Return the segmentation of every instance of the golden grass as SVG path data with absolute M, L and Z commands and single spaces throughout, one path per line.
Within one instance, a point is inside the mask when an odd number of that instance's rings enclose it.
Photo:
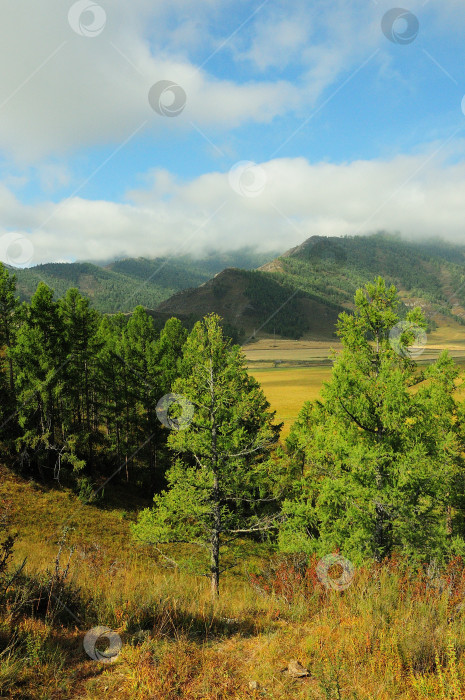
M 283 439 L 288 435 L 291 427 L 305 401 L 312 401 L 320 396 L 322 384 L 330 379 L 331 367 L 286 368 L 268 369 L 256 369 L 252 367 L 248 371 L 260 383 L 272 409 L 276 411 L 276 421 L 285 423 L 281 434 Z
M 331 378 L 331 366 L 328 362 L 332 355 L 333 350 L 338 351 L 342 347 L 336 342 L 329 344 L 325 342 L 262 339 L 245 347 L 244 351 L 249 362 L 249 373 L 259 381 L 272 409 L 276 411 L 276 419 L 284 424 L 281 436 L 285 438 L 305 401 L 312 401 L 320 397 L 322 384 Z M 443 327 L 430 334 L 425 351 L 419 358 L 422 362 L 436 359 L 440 352 L 445 349 L 462 365 L 465 361 L 465 328 L 456 324 Z M 292 363 L 310 361 L 318 364 L 308 367 L 291 367 Z M 465 400 L 465 387 L 462 382 L 457 394 L 457 400 Z M 281 360 L 284 366 L 274 366 L 275 360 Z
M 14 699 L 121 698 L 125 700 L 160 699 L 210 700 L 250 698 L 336 700 L 458 700 L 465 697 L 465 611 L 458 607 L 465 591 L 465 572 L 462 568 L 462 597 L 451 598 L 444 589 L 404 573 L 395 566 L 381 571 L 358 571 L 351 587 L 343 593 L 322 590 L 321 585 L 305 592 L 287 568 L 292 600 L 277 589 L 269 594 L 260 594 L 250 583 L 247 570 L 265 566 L 270 552 L 266 545 L 259 545 L 254 556 L 247 556 L 239 567 L 223 577 L 221 599 L 212 606 L 207 580 L 165 567 L 149 548 L 136 546 L 128 529 L 136 511 L 121 498 L 122 508 L 107 509 L 81 503 L 68 489 L 47 489 L 0 469 L 0 498 L 12 502 L 13 529 L 19 533 L 14 557 L 17 563 L 27 556 L 26 572 L 32 579 L 52 569 L 63 527 L 70 526 L 68 545 L 73 547 L 69 580 L 81 599 L 81 604 L 69 603 L 76 618 L 69 618 L 64 626 L 28 616 L 16 626 L 22 656 L 0 656 L 0 695 Z M 331 367 L 252 369 L 287 432 L 305 400 L 318 398 L 322 383 L 330 378 Z M 95 625 L 106 625 L 119 633 L 123 641 L 123 650 L 112 665 L 103 665 L 89 659 L 81 646 L 85 632 Z M 300 660 L 312 673 L 308 679 L 294 680 L 282 671 L 293 657 Z M 451 336 L 437 338 L 437 344 L 462 341 Z M 0 635 L 4 635 L 8 622 L 0 619 Z M 62 565 L 66 564 L 68 552 L 64 547 Z
M 31 576 L 52 567 L 63 525 L 71 518 L 76 527 L 68 541 L 78 547 L 72 556 L 71 580 L 85 600 L 92 600 L 91 608 L 71 606 L 78 619 L 69 619 L 65 627 L 26 617 L 17 628 L 28 657 L 15 667 L 15 657 L 0 659 L 0 693 L 12 698 L 53 699 L 102 697 L 141 700 L 146 698 L 200 700 L 238 699 L 266 697 L 281 700 L 295 699 L 390 700 L 459 700 L 465 691 L 465 613 L 443 592 L 393 565 L 388 569 L 358 571 L 351 587 L 343 593 L 325 590 L 313 575 L 305 588 L 290 565 L 283 565 L 275 592 L 259 594 L 246 577 L 249 561 L 224 577 L 221 599 L 212 606 L 207 580 L 165 568 L 147 549 L 135 546 L 129 535 L 129 517 L 121 510 L 104 511 L 94 505 L 83 506 L 72 494 L 41 489 L 1 469 L 1 496 L 13 502 L 13 524 L 19 535 L 16 558 L 28 555 L 27 573 Z M 85 632 L 95 625 L 106 625 L 119 633 L 124 649 L 112 665 L 103 665 L 89 659 L 81 647 Z M 310 669 L 309 679 L 294 680 L 282 671 L 294 657 Z M 267 549 L 263 549 L 262 565 L 266 565 Z M 463 576 L 461 594 L 465 589 L 465 572 Z M 257 689 L 249 688 L 251 682 L 259 684 Z
M 305 401 L 312 401 L 320 397 L 323 383 L 329 381 L 331 376 L 331 367 L 309 367 L 307 368 L 291 368 L 261 369 L 249 368 L 249 373 L 259 381 L 272 410 L 276 410 L 276 421 L 284 423 L 281 435 L 282 440 L 288 436 L 290 429 Z M 462 370 L 461 375 L 457 381 L 458 388 L 455 397 L 457 401 L 465 401 L 465 384 Z

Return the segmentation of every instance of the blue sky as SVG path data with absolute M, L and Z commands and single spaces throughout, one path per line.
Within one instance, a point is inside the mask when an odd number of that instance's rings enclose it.
M 263 250 L 285 249 L 314 234 L 345 235 L 387 229 L 422 239 L 436 234 L 464 244 L 465 152 L 463 99 L 465 92 L 465 4 L 460 0 L 420 0 L 394 12 L 392 3 L 381 0 L 265 0 L 196 0 L 44 1 L 18 0 L 0 8 L 0 50 L 3 68 L 0 84 L 0 259 L 19 266 L 49 261 L 104 260 L 117 256 L 199 253 L 206 249 L 228 250 L 251 244 Z M 169 87 L 149 102 L 151 86 Z M 167 114 L 176 95 L 175 116 Z

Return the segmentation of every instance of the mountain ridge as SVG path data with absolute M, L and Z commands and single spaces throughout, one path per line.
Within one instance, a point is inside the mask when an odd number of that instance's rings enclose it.
M 71 287 L 77 287 L 81 293 L 90 299 L 92 306 L 104 313 L 129 312 L 138 304 L 152 309 L 181 289 L 196 287 L 209 279 L 229 264 L 236 263 L 248 269 L 257 267 L 275 256 L 276 252 L 267 254 L 258 253 L 247 247 L 237 251 L 228 253 L 211 253 L 202 258 L 195 258 L 187 255 L 174 257 L 136 258 L 125 258 L 101 265 L 90 262 L 58 263 L 47 263 L 33 267 L 20 269 L 9 266 L 10 270 L 16 275 L 18 292 L 21 299 L 28 301 L 37 288 L 38 283 L 42 281 L 55 290 L 57 298 L 61 296 Z
M 341 237 L 313 236 L 278 255 L 255 253 L 251 248 L 228 253 L 210 253 L 201 259 L 185 255 L 169 258 L 126 258 L 99 266 L 92 263 L 51 263 L 27 269 L 15 270 L 20 298 L 29 300 L 40 280 L 46 282 L 60 297 L 72 285 L 90 299 L 93 306 L 104 313 L 130 312 L 140 303 L 160 322 L 174 315 L 191 324 L 213 310 L 222 317 L 237 339 L 272 336 L 286 338 L 333 339 L 338 313 L 353 308 L 354 291 L 380 275 L 398 288 L 403 304 L 403 312 L 415 305 L 421 306 L 433 326 L 452 323 L 465 324 L 465 246 L 445 242 L 439 238 L 421 242 L 403 239 L 400 235 L 380 232 L 368 236 L 349 236 Z
M 432 326 L 453 322 L 465 325 L 465 246 L 459 246 L 435 239 L 420 243 L 405 240 L 395 234 L 381 232 L 370 236 L 336 237 L 313 236 L 248 274 L 235 273 L 236 289 L 230 271 L 224 270 L 200 288 L 179 291 L 172 297 L 162 302 L 155 310 L 173 314 L 187 312 L 189 316 L 200 318 L 213 310 L 235 327 L 242 337 L 279 336 L 287 338 L 334 338 L 336 317 L 340 311 L 353 308 L 354 291 L 380 275 L 398 287 L 403 304 L 403 313 L 411 306 L 420 306 L 430 320 Z

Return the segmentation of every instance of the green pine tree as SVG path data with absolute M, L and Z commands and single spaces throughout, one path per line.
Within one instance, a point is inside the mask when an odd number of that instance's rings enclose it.
M 286 519 L 278 536 L 282 550 L 315 552 L 324 555 L 338 549 L 357 561 L 372 557 L 379 561 L 398 550 L 418 559 L 439 558 L 450 552 L 463 550 L 463 543 L 454 530 L 451 509 L 458 480 L 463 472 L 458 408 L 453 396 L 458 372 L 446 351 L 435 362 L 421 372 L 409 351 L 417 334 L 415 326 L 425 328 L 426 322 L 419 308 L 409 312 L 406 319 L 409 324 L 396 342 L 391 331 L 398 322 L 396 290 L 380 278 L 356 292 L 354 314 L 342 313 L 337 327 L 343 349 L 335 361 L 331 378 L 322 391 L 323 400 L 304 406 L 287 442 L 287 447 L 293 470 L 301 475 L 294 484 L 294 496 L 285 502 L 283 510 Z
M 160 389 L 163 394 L 169 393 L 171 387 L 180 373 L 180 360 L 182 355 L 183 347 L 187 337 L 187 331 L 182 325 L 181 321 L 174 317 L 167 320 L 154 347 L 154 351 L 151 358 L 152 365 L 156 366 L 161 378 L 162 383 Z
M 0 413 L 0 434 L 5 442 L 9 444 L 17 437 L 18 426 L 16 412 L 16 397 L 13 360 L 11 351 L 15 343 L 16 334 L 19 326 L 20 318 L 20 304 L 16 294 L 16 276 L 10 276 L 8 269 L 0 262 L 0 394 L 1 398 Z
M 184 346 L 181 376 L 173 383 L 172 390 L 194 405 L 193 420 L 187 425 L 180 422 L 181 429 L 172 431 L 167 441 L 177 458 L 167 474 L 168 489 L 154 497 L 155 508 L 142 511 L 132 531 L 139 540 L 156 545 L 163 552 L 163 546 L 172 543 L 197 545 L 201 554 L 202 573 L 210 578 L 213 596 L 217 596 L 222 570 L 221 553 L 240 537 L 269 530 L 275 523 L 275 514 L 268 508 L 273 480 L 269 457 L 272 446 L 278 438 L 280 426 L 273 424 L 274 413 L 269 411 L 269 405 L 257 382 L 247 374 L 245 357 L 238 346 L 233 346 L 224 338 L 218 316 L 211 314 L 195 325 Z
M 129 479 L 128 463 L 135 451 L 139 462 L 145 461 L 149 469 L 154 470 L 157 460 L 157 436 L 161 427 L 156 416 L 156 406 L 160 391 L 158 371 L 151 363 L 156 340 L 153 320 L 142 306 L 136 306 L 121 336 L 117 356 L 124 379 L 125 419 L 126 437 L 125 444 L 126 478 Z
M 98 399 L 95 380 L 96 370 L 96 358 L 99 348 L 97 333 L 99 322 L 98 312 L 91 308 L 89 300 L 83 297 L 76 288 L 70 288 L 58 303 L 58 310 L 63 329 L 63 340 L 66 360 L 60 373 L 61 381 L 59 403 L 62 433 L 66 440 L 86 463 L 87 470 L 92 471 L 94 464 L 94 446 L 99 440 L 99 431 L 97 409 Z
M 63 372 L 66 362 L 66 356 L 64 344 L 63 325 L 57 305 L 53 298 L 54 292 L 41 281 L 29 305 L 23 305 L 23 321 L 17 333 L 15 346 L 11 350 L 11 356 L 16 369 L 15 381 L 18 405 L 18 418 L 23 434 L 17 439 L 23 461 L 28 461 L 39 474 L 41 479 L 45 479 L 44 468 L 54 471 L 56 464 L 57 454 L 61 449 L 62 435 L 59 412 L 59 397 L 63 382 Z

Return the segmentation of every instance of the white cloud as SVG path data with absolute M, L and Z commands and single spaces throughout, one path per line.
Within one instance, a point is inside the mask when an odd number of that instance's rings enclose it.
M 398 156 L 390 160 L 357 161 L 339 164 L 321 163 L 311 164 L 305 158 L 272 160 L 253 168 L 244 168 L 240 186 L 225 173 L 212 172 L 187 182 L 181 182 L 165 171 L 152 171 L 150 178 L 153 184 L 146 189 L 128 193 L 127 202 L 90 201 L 76 197 L 57 204 L 50 202 L 24 207 L 5 186 L 0 189 L 0 205 L 4 213 L 2 233 L 11 232 L 23 234 L 34 244 L 33 264 L 49 261 L 84 259 L 106 259 L 116 256 L 154 256 L 179 252 L 200 252 L 213 247 L 223 251 L 253 244 L 262 250 L 292 247 L 313 234 L 330 235 L 361 234 L 378 230 L 399 231 L 408 236 L 423 238 L 437 235 L 465 243 L 463 204 L 465 197 L 465 164 L 449 164 L 447 158 L 450 154 L 464 151 L 465 142 L 456 142 L 441 156 L 431 157 L 438 147 L 436 143 L 416 155 Z M 254 178 L 259 176 L 260 189 L 254 188 Z
M 9 67 L 0 74 L 0 150 L 26 164 L 48 156 L 70 152 L 89 146 L 121 142 L 140 127 L 162 133 L 165 128 L 191 129 L 190 122 L 219 126 L 226 130 L 250 121 L 263 123 L 293 108 L 301 99 L 298 88 L 285 81 L 248 80 L 239 82 L 210 75 L 207 68 L 199 69 L 187 54 L 202 47 L 206 56 L 218 46 L 219 38 L 210 36 L 200 20 L 215 8 L 213 2 L 169 2 L 151 3 L 140 0 L 117 3 L 101 0 L 100 4 L 106 13 L 106 25 L 92 37 L 79 35 L 68 23 L 68 10 L 72 3 L 61 0 L 45 0 L 40 3 L 29 0 L 19 0 L 0 11 L 0 57 L 4 66 Z M 148 102 L 148 91 L 155 82 L 165 79 L 178 82 L 187 93 L 187 105 L 183 114 L 175 119 L 166 119 L 154 113 Z M 185 19 L 185 11 L 192 11 L 195 6 L 197 21 Z M 89 25 L 92 15 L 82 15 L 84 25 Z M 73 18 L 73 23 L 79 31 L 81 26 Z
M 267 123 L 274 117 L 313 106 L 318 96 L 341 76 L 358 68 L 376 47 L 390 48 L 379 27 L 386 0 L 376 4 L 360 0 L 317 0 L 311 4 L 303 0 L 290 4 L 280 0 L 264 3 L 241 0 L 175 0 L 119 0 L 118 4 L 105 0 L 97 2 L 106 13 L 106 25 L 98 27 L 94 37 L 82 36 L 70 27 L 67 16 L 73 0 L 16 0 L 0 8 L 0 59 L 5 68 L 0 75 L 0 150 L 25 165 L 53 155 L 61 155 L 94 145 L 118 144 L 143 125 L 157 134 L 166 129 L 191 129 L 191 122 L 219 127 L 225 131 L 250 122 Z M 187 93 L 187 105 L 182 115 L 173 119 L 161 118 L 150 109 L 146 94 L 153 83 L 164 78 L 178 82 Z M 210 58 L 215 51 L 230 63 L 215 77 Z M 434 12 L 429 7 L 422 9 L 422 0 L 411 0 L 412 10 Z M 89 13 L 81 17 L 85 26 L 93 18 Z M 456 9 L 454 0 L 445 4 L 450 12 Z M 290 67 L 292 78 L 282 72 Z M 244 61 L 249 67 L 244 80 Z
M 311 34 L 311 22 L 309 13 L 304 13 L 295 7 L 281 10 L 263 22 L 257 23 L 255 34 L 247 51 L 237 55 L 243 60 L 251 61 L 262 71 L 271 68 L 282 70 L 288 67 L 290 63 L 300 62 L 300 52 L 307 43 Z
M 70 184 L 71 180 L 71 174 L 68 168 L 63 164 L 50 162 L 42 164 L 38 170 L 38 175 L 42 190 L 48 194 L 52 193 Z
M 188 182 L 179 181 L 174 173 L 157 170 L 149 174 L 150 187 L 129 193 L 125 202 L 89 201 L 76 196 L 54 204 L 52 195 L 73 182 L 72 166 L 62 156 L 96 145 L 120 144 L 147 129 L 162 136 L 166 130 L 214 127 L 223 131 L 224 151 L 234 151 L 230 130 L 250 122 L 268 124 L 278 115 L 296 112 L 305 117 L 321 95 L 351 75 L 376 49 L 380 81 L 394 69 L 391 56 L 413 47 L 393 47 L 382 34 L 379 21 L 392 4 L 389 0 L 370 3 L 365 0 L 294 0 L 276 0 L 263 4 L 256 0 L 118 0 L 96 0 L 106 12 L 106 22 L 93 37 L 79 35 L 68 24 L 68 11 L 74 0 L 16 0 L 0 8 L 0 58 L 5 69 L 0 72 L 0 152 L 24 166 L 32 165 L 45 197 L 39 204 L 24 204 L 14 194 L 27 170 L 16 169 L 0 183 L 1 233 L 24 233 L 34 244 L 33 264 L 53 260 L 106 259 L 119 255 L 156 255 L 209 248 L 230 249 L 252 244 L 270 249 L 291 247 L 313 234 L 341 235 L 387 229 L 415 236 L 443 235 L 456 240 L 463 240 L 463 205 L 465 190 L 465 166 L 436 158 L 424 164 L 436 146 L 432 145 L 421 154 L 338 164 L 308 162 L 305 158 L 271 160 L 260 165 L 268 184 L 256 197 L 242 197 L 233 190 L 227 172 L 210 172 Z M 424 0 L 411 0 L 409 7 L 417 15 L 429 41 L 436 31 L 430 17 L 438 18 L 438 32 L 463 30 L 465 15 L 458 0 L 424 4 Z M 186 109 L 176 118 L 159 117 L 149 106 L 148 92 L 152 84 L 165 78 L 177 82 L 187 93 Z M 463 143 L 456 141 L 447 156 L 463 157 Z M 246 168 L 241 187 L 246 192 L 254 172 Z M 221 59 L 214 74 L 214 51 Z M 235 33 L 245 16 L 244 27 Z

